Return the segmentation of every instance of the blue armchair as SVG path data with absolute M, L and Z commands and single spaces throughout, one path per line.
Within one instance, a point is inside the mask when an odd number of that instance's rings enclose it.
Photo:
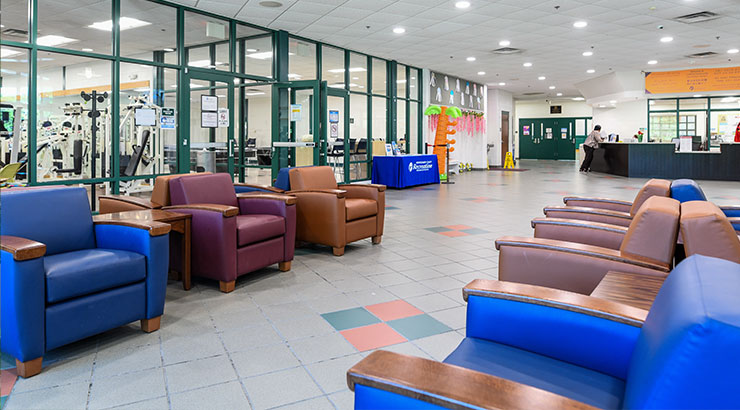
M 19 376 L 28 377 L 40 373 L 44 352 L 140 319 L 144 332 L 157 331 L 164 308 L 168 263 L 169 225 L 157 222 L 125 221 L 93 222 L 86 190 L 82 188 L 52 188 L 48 189 L 5 189 L 0 196 L 0 238 L 2 274 L 0 278 L 2 350 L 16 358 L 17 369 Z
M 355 409 L 374 409 L 505 408 L 509 409 L 570 408 L 739 408 L 740 400 L 737 390 L 740 380 L 740 305 L 736 302 L 740 288 L 740 265 L 724 260 L 697 255 L 683 261 L 666 280 L 649 312 L 601 299 L 535 286 L 493 281 L 473 281 L 462 291 L 467 301 L 467 336 L 443 363 L 382 351 L 374 352 L 348 371 L 348 384 L 355 392 Z

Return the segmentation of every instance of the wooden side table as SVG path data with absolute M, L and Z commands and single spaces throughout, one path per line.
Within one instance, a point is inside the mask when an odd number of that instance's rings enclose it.
M 154 221 L 167 223 L 171 225 L 171 230 L 178 233 L 181 238 L 182 264 L 180 273 L 183 283 L 183 287 L 186 291 L 191 289 L 191 229 L 192 215 L 188 214 L 154 209 L 156 210 L 145 210 L 129 211 L 98 215 L 94 216 L 94 220 L 127 220 Z
M 666 277 L 661 277 L 609 271 L 591 294 L 591 296 L 624 304 L 646 310 L 650 310 L 652 304 Z

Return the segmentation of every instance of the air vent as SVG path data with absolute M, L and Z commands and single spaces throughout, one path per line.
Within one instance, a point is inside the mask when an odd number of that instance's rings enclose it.
M 502 48 L 496 49 L 492 51 L 495 54 L 505 55 L 521 53 L 522 51 L 521 49 L 509 47 L 504 47 Z
M 704 52 L 691 54 L 686 56 L 687 58 L 698 59 L 708 58 L 713 57 L 718 55 L 718 53 L 709 51 L 710 52 Z
M 672 20 L 688 24 L 693 24 L 705 22 L 717 19 L 721 17 L 719 14 L 708 11 L 704 11 L 696 13 L 689 14 L 677 17 Z
M 9 28 L 7 29 L 2 31 L 2 36 L 12 37 L 27 38 L 28 36 L 28 31 L 19 29 Z
M 528 96 L 535 96 L 544 95 L 544 93 L 540 92 L 527 92 L 529 93 L 524 93 L 521 95 Z

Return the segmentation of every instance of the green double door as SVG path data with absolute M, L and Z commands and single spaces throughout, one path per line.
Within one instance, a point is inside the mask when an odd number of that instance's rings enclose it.
M 519 119 L 519 135 L 520 159 L 567 160 L 574 160 L 576 151 L 576 123 L 577 119 L 571 118 L 538 118 L 533 119 Z

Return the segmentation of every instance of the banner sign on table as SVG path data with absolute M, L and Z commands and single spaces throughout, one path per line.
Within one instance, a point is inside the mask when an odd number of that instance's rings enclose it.
M 723 91 L 736 90 L 740 89 L 740 67 L 727 67 L 723 68 L 692 69 L 686 70 L 658 72 L 649 72 L 645 73 L 645 91 L 649 94 L 683 93 L 700 92 Z

